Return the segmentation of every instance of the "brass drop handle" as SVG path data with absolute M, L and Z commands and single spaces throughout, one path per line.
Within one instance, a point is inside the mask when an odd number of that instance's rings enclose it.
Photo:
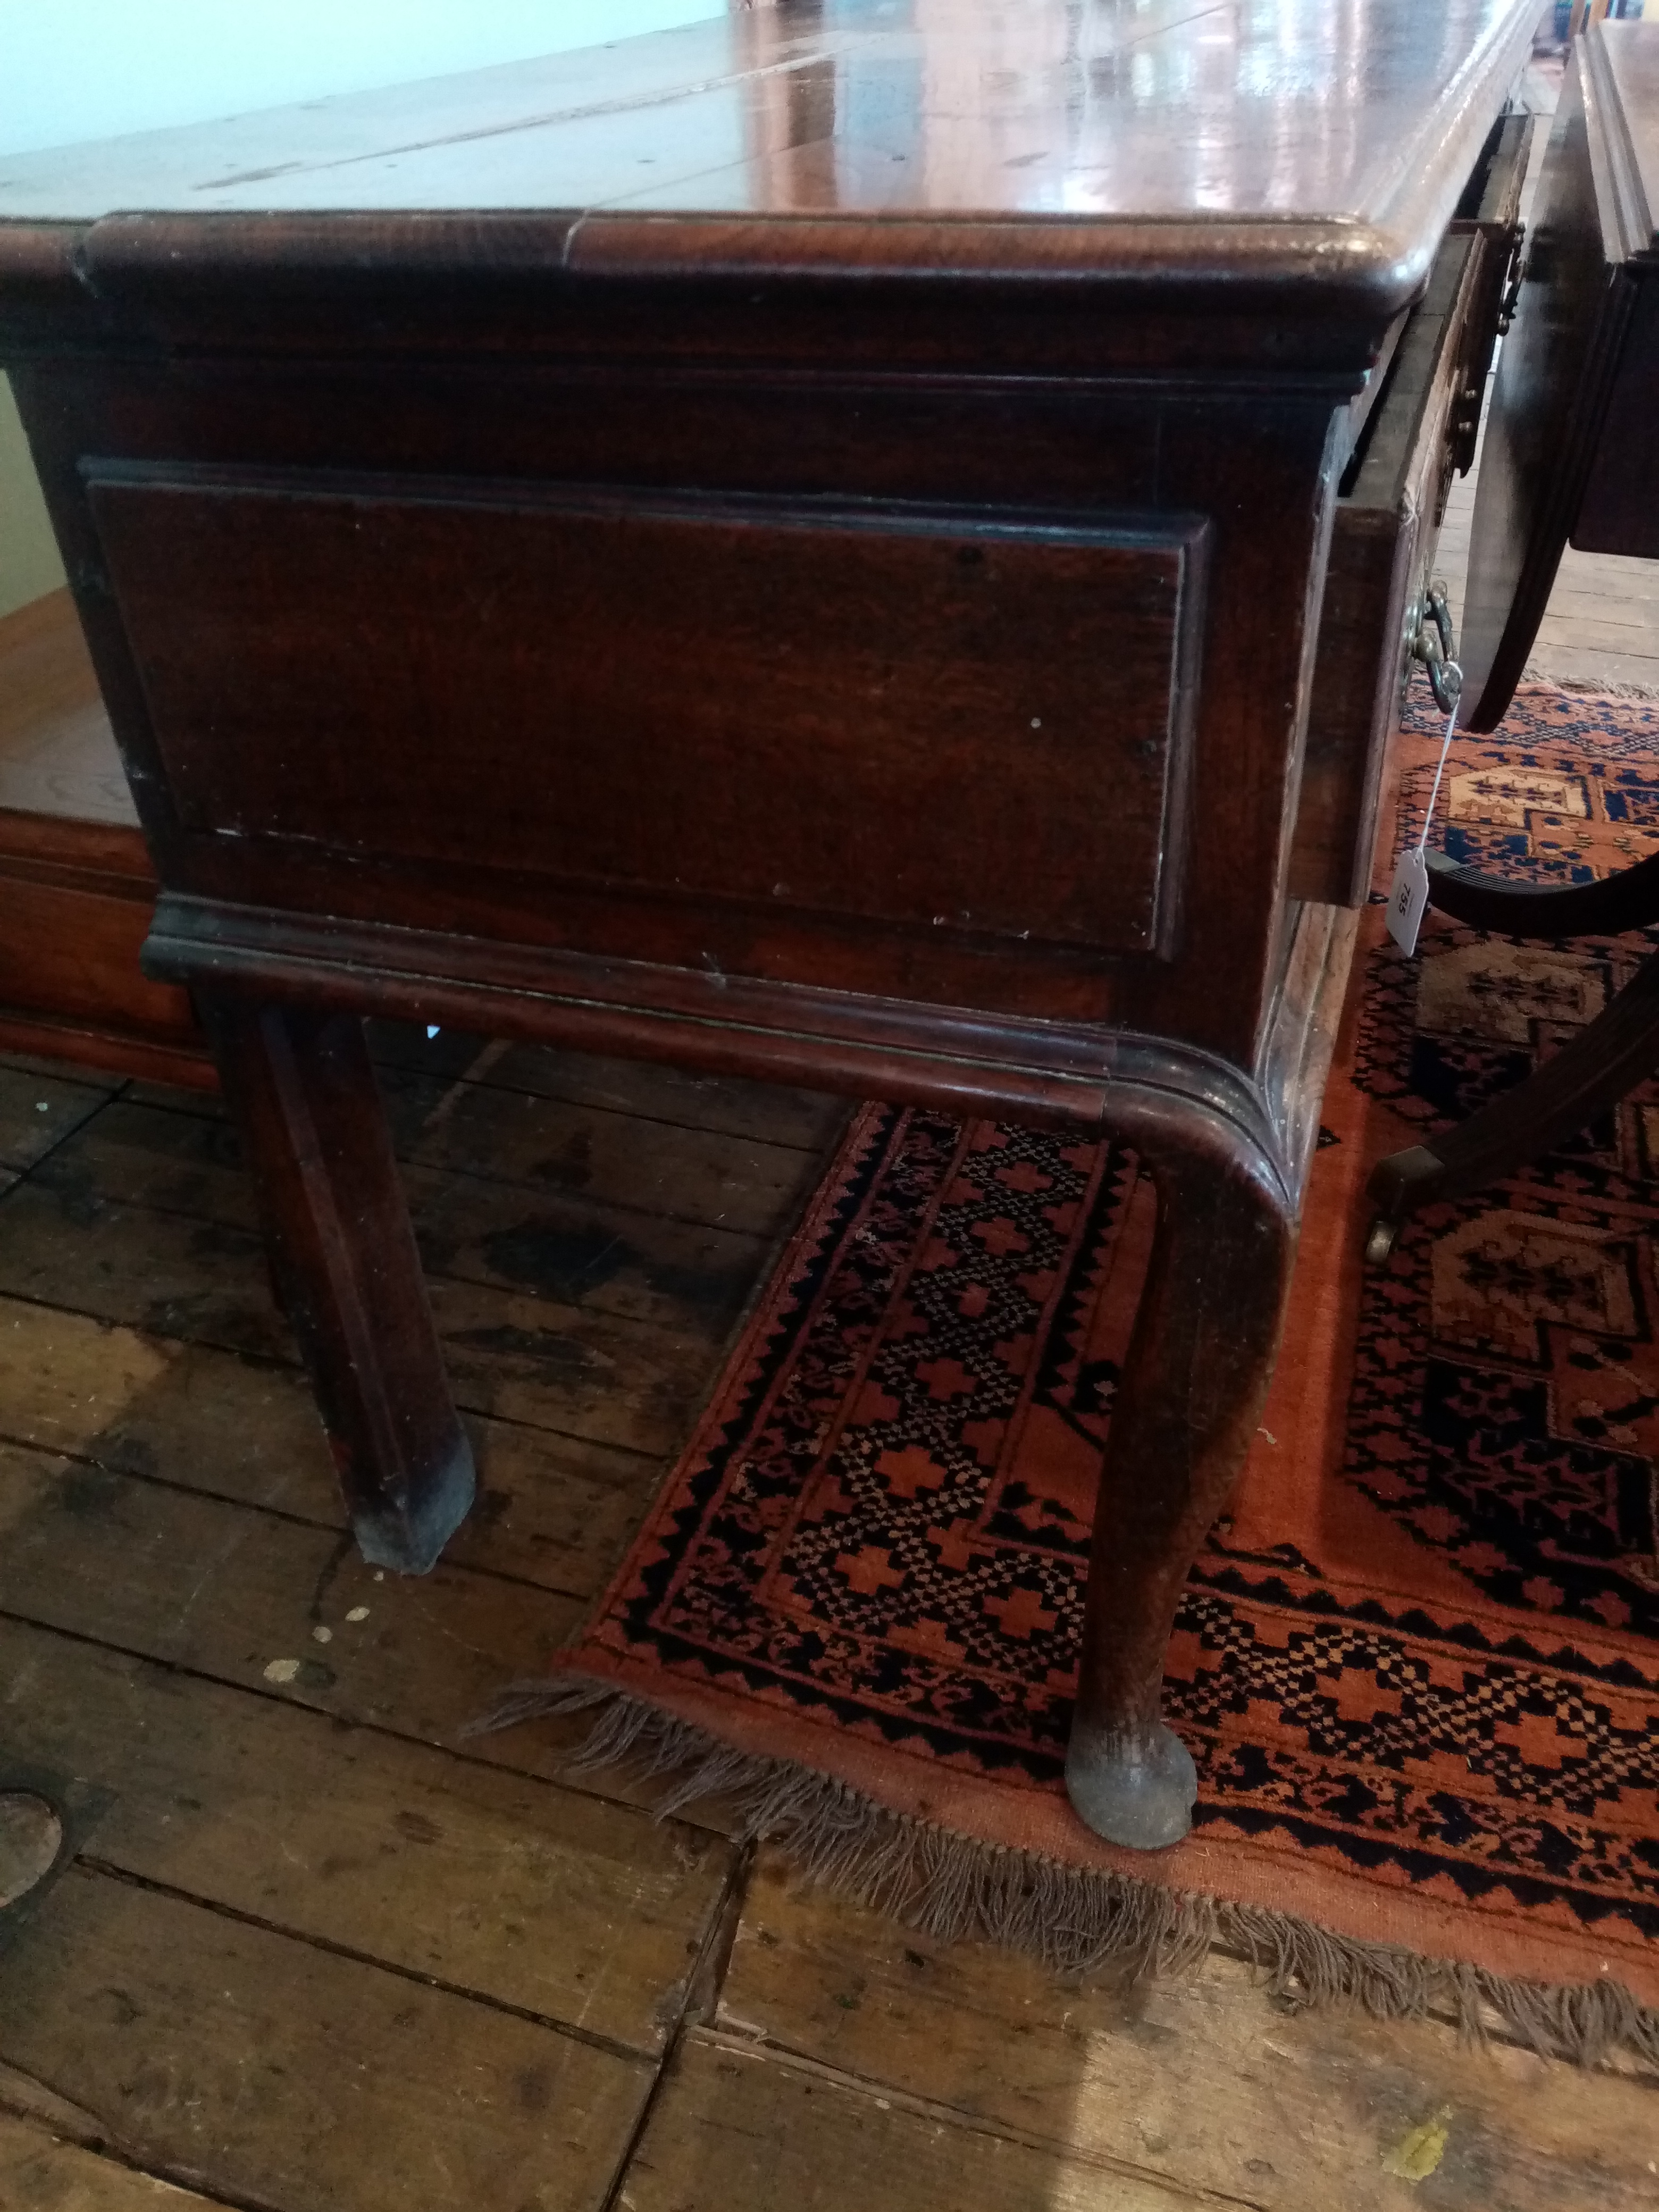
M 1413 656 L 1425 665 L 1436 702 L 1442 714 L 1451 714 L 1461 693 L 1462 672 L 1455 656 L 1455 635 L 1444 586 L 1437 581 L 1430 585 L 1412 646 Z

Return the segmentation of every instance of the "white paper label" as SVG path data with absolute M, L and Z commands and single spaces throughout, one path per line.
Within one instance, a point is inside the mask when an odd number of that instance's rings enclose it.
M 1389 894 L 1387 918 L 1387 930 L 1408 957 L 1414 952 L 1421 921 L 1429 902 L 1429 882 L 1425 853 L 1415 846 L 1401 854 L 1397 862 Z

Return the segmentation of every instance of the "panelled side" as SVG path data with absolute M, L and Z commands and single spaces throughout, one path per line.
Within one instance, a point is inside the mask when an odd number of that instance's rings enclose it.
M 605 902 L 646 902 L 663 913 L 714 907 L 792 920 L 1128 957 L 1166 954 L 1177 931 L 1183 804 L 1203 593 L 1204 525 L 1179 517 L 1065 516 L 276 471 L 256 477 L 89 463 L 91 507 L 180 828 L 188 840 L 238 841 L 265 881 L 281 848 L 368 854 L 427 872 L 497 870 L 538 882 L 561 942 L 605 952 Z M 682 957 L 696 958 L 700 926 L 688 912 Z

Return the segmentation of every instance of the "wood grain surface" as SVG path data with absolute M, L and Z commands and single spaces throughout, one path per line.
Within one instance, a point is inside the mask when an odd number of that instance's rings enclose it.
M 574 272 L 720 264 L 735 271 L 844 268 L 851 258 L 903 271 L 946 258 L 966 275 L 1015 270 L 1206 277 L 1241 253 L 1267 277 L 1412 296 L 1485 137 L 1493 101 L 1523 59 L 1533 17 L 1510 0 L 1449 0 L 1429 29 L 1403 4 L 1349 9 L 1337 30 L 1317 0 L 1267 11 L 1158 0 L 1131 12 L 1039 0 L 1013 11 L 987 0 L 931 0 L 913 9 L 846 14 L 811 0 L 721 11 L 712 0 L 709 21 L 569 54 L 62 153 L 14 156 L 0 163 L 0 219 L 88 220 L 120 211 L 530 210 L 541 264 L 556 254 Z M 94 289 L 118 287 L 149 240 L 118 220 L 94 262 Z

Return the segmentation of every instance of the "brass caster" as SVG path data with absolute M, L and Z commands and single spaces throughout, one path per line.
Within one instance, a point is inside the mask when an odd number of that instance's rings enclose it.
M 1380 1266 L 1390 1256 L 1396 1237 L 1400 1224 L 1383 1218 L 1379 1218 L 1372 1223 L 1365 1243 L 1364 1256 L 1367 1265 Z

